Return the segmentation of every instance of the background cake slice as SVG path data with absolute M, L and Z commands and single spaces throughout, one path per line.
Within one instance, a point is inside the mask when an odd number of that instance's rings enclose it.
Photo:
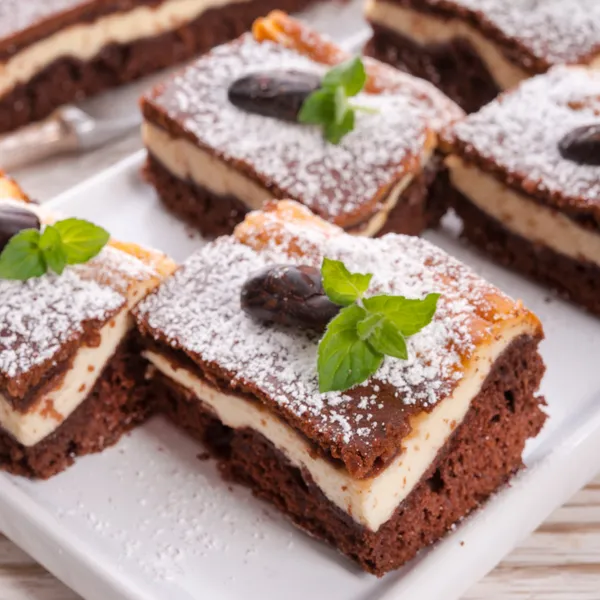
M 108 2 L 101 0 L 0 0 L 0 134 L 46 117 L 59 106 L 125 83 L 189 58 L 237 36 L 249 28 L 254 19 L 272 9 L 277 8 L 294 11 L 304 8 L 309 2 L 304 0 L 125 0 Z
M 251 487 L 256 495 L 274 504 L 302 528 L 333 545 L 377 576 L 396 568 L 451 529 L 455 523 L 479 505 L 521 467 L 524 442 L 538 433 L 545 419 L 537 389 L 545 367 L 536 349 L 543 334 L 537 317 L 425 240 L 392 234 L 378 239 L 356 238 L 310 214 L 297 203 L 283 202 L 250 214 L 231 237 L 223 237 L 198 251 L 169 279 L 135 309 L 136 318 L 162 391 L 162 407 L 174 422 L 204 442 L 215 453 L 225 476 Z M 371 272 L 373 293 L 391 293 L 417 299 L 433 291 L 441 294 L 432 323 L 408 339 L 408 360 L 388 358 L 370 379 L 346 391 L 321 394 L 316 370 L 318 334 L 255 320 L 240 308 L 240 293 L 250 276 L 270 265 L 320 266 L 323 257 L 342 260 L 351 271 Z
M 99 451 L 115 443 L 122 434 L 147 417 L 153 407 L 148 398 L 145 370 L 130 312 L 132 308 L 174 268 L 173 263 L 160 253 L 113 241 L 88 263 L 67 267 L 61 275 L 50 273 L 24 281 L 0 280 L 0 468 L 15 474 L 44 478 L 50 477 L 70 465 L 77 456 Z M 25 197 L 14 182 L 0 178 L 0 190 L 6 190 L 8 197 L 0 191 L 0 232 L 4 232 L 21 204 L 20 223 L 28 218 L 38 222 L 53 221 L 41 208 L 22 201 Z
M 600 314 L 600 71 L 581 67 L 556 67 L 547 73 L 529 80 L 452 128 L 448 140 L 452 155 L 448 160 L 452 183 L 457 192 L 456 208 L 463 221 L 463 236 L 503 264 L 516 269 L 550 286 L 594 313 Z
M 436 150 L 438 129 L 462 115 L 460 109 L 429 84 L 373 61 L 366 61 L 366 88 L 351 100 L 367 110 L 357 110 L 353 129 L 336 144 L 325 140 L 321 128 L 297 122 L 296 117 L 284 119 L 242 109 L 231 100 L 231 85 L 247 77 L 257 78 L 250 99 L 266 92 L 261 77 L 275 74 L 283 81 L 271 97 L 275 111 L 285 102 L 280 95 L 311 78 L 319 82 L 330 68 L 349 59 L 349 55 L 311 30 L 278 11 L 255 24 L 254 31 L 207 54 L 178 75 L 153 89 L 142 101 L 144 141 L 149 153 L 147 175 L 167 207 L 209 236 L 230 232 L 249 210 L 260 208 L 269 198 L 293 198 L 326 219 L 357 235 L 374 235 L 392 231 L 414 234 L 436 224 L 446 208 L 446 182 Z
M 368 53 L 434 83 L 468 112 L 475 111 L 493 99 L 499 92 L 513 87 L 525 79 L 544 72 L 553 66 L 569 64 L 600 65 L 600 4 L 595 0 L 369 0 L 365 14 L 375 32 L 368 48 Z

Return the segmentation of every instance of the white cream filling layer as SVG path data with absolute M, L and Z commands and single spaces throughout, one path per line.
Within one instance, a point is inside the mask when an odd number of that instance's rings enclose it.
M 251 210 L 260 210 L 265 202 L 272 198 L 268 190 L 232 167 L 186 139 L 173 137 L 163 130 L 145 121 L 142 127 L 142 133 L 144 144 L 149 151 L 172 175 L 184 181 L 191 181 L 218 196 L 233 196 L 240 200 Z M 376 213 L 371 218 L 351 232 L 366 237 L 374 236 L 385 224 L 390 213 L 397 204 L 405 190 L 414 179 L 411 173 L 394 185 Z M 432 151 L 428 150 L 421 164 L 426 164 L 431 157 Z
M 4 94 L 20 83 L 27 82 L 51 63 L 63 57 L 68 56 L 87 61 L 98 55 L 105 46 L 112 44 L 127 44 L 140 39 L 154 37 L 175 30 L 181 26 L 196 19 L 206 10 L 232 3 L 231 0 L 166 0 L 156 7 L 141 6 L 128 12 L 108 15 L 90 23 L 75 25 L 60 31 L 25 48 L 0 65 L 0 94 Z M 244 2 L 249 0 L 235 0 L 235 2 Z
M 558 253 L 577 260 L 585 260 L 600 266 L 600 235 L 581 226 L 557 210 L 538 204 L 524 195 L 511 189 L 491 175 L 486 173 L 455 156 L 450 156 L 447 161 L 453 186 L 476 206 L 502 224 L 508 230 L 536 244 L 549 248 Z
M 344 468 L 336 466 L 322 457 L 316 457 L 308 444 L 301 435 L 263 407 L 236 395 L 224 394 L 185 368 L 176 368 L 169 359 L 153 351 L 146 352 L 145 356 L 161 373 L 191 392 L 212 409 L 221 422 L 232 428 L 251 428 L 265 437 L 295 466 L 308 472 L 314 482 L 331 502 L 347 513 L 358 523 L 374 531 L 391 518 L 399 505 L 420 481 L 454 430 L 463 420 L 474 397 L 478 394 L 494 362 L 516 337 L 532 332 L 531 326 L 520 324 L 507 329 L 504 334 L 479 350 L 469 363 L 463 378 L 452 394 L 429 413 L 422 413 L 412 421 L 413 432 L 403 441 L 403 452 L 385 469 L 373 478 L 360 480 L 352 478 Z
M 458 38 L 467 39 L 472 45 L 501 89 L 509 89 L 530 76 L 526 71 L 509 61 L 495 44 L 487 39 L 484 35 L 460 19 L 444 19 L 377 0 L 368 0 L 366 8 L 366 16 L 369 21 L 393 31 L 407 38 L 420 45 L 439 44 L 448 43 Z
M 4 396 L 0 393 L 0 426 L 24 446 L 34 446 L 58 428 L 87 397 L 106 364 L 112 356 L 132 325 L 132 321 L 128 309 L 124 308 L 99 331 L 100 341 L 99 345 L 94 347 L 84 346 L 76 353 L 72 365 L 65 375 L 60 385 L 45 394 L 37 400 L 34 406 L 25 413 L 15 410 Z

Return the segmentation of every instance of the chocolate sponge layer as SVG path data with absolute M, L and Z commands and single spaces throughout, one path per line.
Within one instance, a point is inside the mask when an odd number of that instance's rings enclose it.
M 374 532 L 360 525 L 328 500 L 307 474 L 290 463 L 282 452 L 261 435 L 250 429 L 232 429 L 224 426 L 200 399 L 163 377 L 159 377 L 158 404 L 173 422 L 204 443 L 217 460 L 224 478 L 250 487 L 256 496 L 274 505 L 288 516 L 296 525 L 330 544 L 355 561 L 365 570 L 380 576 L 412 559 L 419 551 L 442 537 L 457 522 L 479 506 L 522 467 L 522 453 L 526 440 L 539 432 L 546 418 L 542 408 L 545 401 L 536 394 L 545 369 L 537 350 L 539 340 L 523 335 L 514 341 L 497 360 L 478 395 L 474 398 L 466 418 L 443 448 L 423 478 L 389 520 Z

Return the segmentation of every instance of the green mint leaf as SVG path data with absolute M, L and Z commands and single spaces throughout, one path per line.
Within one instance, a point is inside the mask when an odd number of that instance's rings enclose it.
M 362 106 L 355 108 L 347 99 L 356 95 L 364 88 L 367 78 L 364 65 L 360 57 L 356 57 L 332 68 L 325 75 L 321 84 L 321 88 L 307 97 L 302 106 L 298 116 L 298 122 L 322 126 L 325 139 L 331 143 L 336 144 L 355 127 L 355 110 L 363 110 Z M 374 112 L 367 108 L 364 112 Z
M 350 273 L 342 261 L 324 258 L 321 269 L 323 287 L 330 300 L 336 304 L 343 306 L 347 306 L 359 300 L 368 288 L 373 274 L 368 274 Z
M 74 218 L 56 222 L 54 226 L 60 235 L 67 263 L 68 265 L 85 263 L 95 257 L 109 241 L 110 237 L 109 233 L 102 228 L 87 221 Z
M 343 87 L 346 96 L 351 97 L 356 95 L 364 88 L 367 78 L 365 68 L 361 58 L 357 56 L 349 60 L 334 67 L 325 74 L 322 83 L 323 88 L 328 88 Z
M 378 114 L 379 112 L 380 111 L 376 108 L 362 105 L 357 105 L 353 103 L 348 103 L 349 107 L 356 112 L 362 112 L 366 114 Z
M 0 279 L 17 280 L 23 281 L 32 278 L 42 276 L 46 271 L 47 267 L 42 253 L 39 247 L 41 235 L 39 231 L 35 229 L 27 229 L 20 232 L 11 238 L 0 255 Z
M 347 97 L 343 88 L 341 87 L 336 87 L 334 95 L 334 121 L 336 125 L 341 125 L 349 111 Z
M 355 119 L 355 115 L 353 111 L 348 111 L 345 116 L 342 122 L 338 124 L 334 122 L 326 124 L 324 134 L 327 141 L 334 144 L 338 144 L 344 136 L 354 129 Z
M 384 317 L 376 314 L 368 314 L 365 319 L 357 324 L 357 332 L 360 338 L 364 341 L 368 341 L 375 331 L 379 328 Z
M 357 333 L 362 340 L 368 342 L 371 347 L 377 352 L 381 354 L 391 356 L 405 360 L 409 357 L 405 338 L 395 325 L 395 324 L 380 314 L 367 314 L 366 318 L 357 324 Z
M 367 340 L 370 346 L 377 352 L 381 354 L 394 357 L 405 360 L 408 359 L 408 351 L 405 338 L 394 323 L 384 317 L 377 317 L 374 315 L 370 316 L 378 318 L 376 326 L 372 328 L 372 331 Z
M 321 89 L 311 94 L 304 102 L 298 116 L 298 122 L 308 124 L 323 125 L 332 121 L 335 117 L 335 105 L 334 94 L 329 90 L 323 90 Z
M 436 310 L 440 294 L 430 293 L 423 300 L 417 299 L 410 299 L 400 296 L 393 296 L 379 295 L 364 299 L 363 304 L 366 310 L 370 313 L 379 315 L 384 317 L 400 331 L 405 338 L 417 333 L 431 322 Z
M 67 264 L 67 261 L 60 234 L 54 226 L 48 225 L 41 235 L 39 242 L 39 248 L 44 258 L 46 265 L 56 273 L 60 275 L 62 274 Z
M 365 310 L 356 304 L 343 309 L 336 318 L 329 323 L 325 335 L 319 344 L 317 365 L 319 378 L 319 388 L 321 393 L 333 391 L 343 391 L 363 382 L 378 370 L 383 359 L 383 355 L 374 350 L 367 342 L 361 340 L 357 332 L 357 326 L 366 316 Z

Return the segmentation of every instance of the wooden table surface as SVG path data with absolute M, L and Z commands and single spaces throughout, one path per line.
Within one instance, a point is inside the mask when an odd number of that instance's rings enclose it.
M 527 538 L 492 572 L 465 596 L 466 600 L 600 600 L 600 475 L 594 482 L 574 496 L 569 503 L 559 509 L 533 534 Z M 42 201 L 50 198 L 108 167 L 140 148 L 140 140 L 136 131 L 109 146 L 80 156 L 60 157 L 33 168 L 23 169 L 14 173 L 31 196 Z M 77 600 L 77 596 L 0 534 L 0 600 Z

